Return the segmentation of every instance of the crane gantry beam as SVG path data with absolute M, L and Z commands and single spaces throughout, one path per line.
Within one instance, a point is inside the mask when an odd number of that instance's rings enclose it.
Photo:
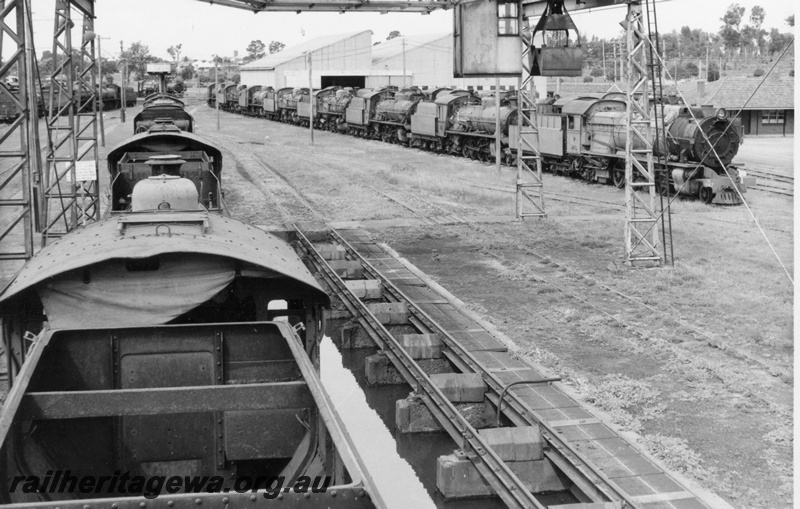
M 445 10 L 454 8 L 458 4 L 468 3 L 477 0 L 316 0 L 312 1 L 290 0 L 197 0 L 205 3 L 251 11 L 255 13 L 264 12 L 357 12 L 377 12 L 381 13 L 394 12 L 419 13 L 427 14 L 436 10 Z M 570 11 L 627 4 L 629 0 L 565 0 L 564 5 Z M 547 4 L 546 0 L 522 0 L 524 16 L 537 16 L 541 14 Z

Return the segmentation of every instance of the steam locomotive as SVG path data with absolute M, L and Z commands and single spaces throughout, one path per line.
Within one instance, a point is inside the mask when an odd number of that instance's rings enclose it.
M 121 87 L 112 83 L 107 83 L 97 89 L 96 99 L 97 107 L 102 103 L 104 111 L 121 108 Z M 10 96 L 18 96 L 18 87 L 0 84 L 6 88 L 7 93 L 0 93 L 0 122 L 10 123 L 20 115 L 16 104 Z M 42 90 L 43 94 L 37 92 L 37 113 L 39 117 L 44 117 L 49 109 L 49 85 Z M 82 88 L 75 84 L 75 93 L 79 107 L 83 111 L 90 111 L 91 107 L 89 91 Z M 136 105 L 136 96 L 133 87 L 126 87 L 126 106 L 131 107 Z M 66 104 L 66 97 L 57 96 L 54 106 L 55 111 L 60 111 Z
M 652 146 L 657 189 L 664 194 L 678 193 L 682 195 L 697 197 L 705 203 L 734 205 L 741 203 L 740 194 L 756 183 L 754 178 L 732 164 L 742 140 L 741 131 L 728 117 L 724 109 L 713 111 L 681 105 L 664 105 L 664 118 L 654 114 L 647 131 L 640 126 L 639 130 L 648 134 L 648 144 Z M 625 186 L 625 156 L 628 137 L 626 103 L 619 92 L 598 97 L 565 98 L 539 105 L 537 112 L 538 139 L 529 140 L 540 152 L 544 168 L 555 173 L 575 176 L 589 181 L 612 184 L 619 188 Z M 510 149 L 516 149 L 518 126 L 511 128 Z M 644 146 L 638 137 L 631 135 L 632 150 L 642 150 Z M 655 139 L 655 122 L 659 122 L 659 130 L 666 135 L 661 139 Z M 644 165 L 644 156 L 637 156 Z
M 166 120 L 151 124 L 137 123 L 137 133 L 111 150 L 106 159 L 111 183 L 111 205 L 104 218 L 68 233 L 33 257 L 0 294 L 0 329 L 8 363 L 10 390 L 0 421 L 0 503 L 15 503 L 29 507 L 77 509 L 99 502 L 104 507 L 144 507 L 150 505 L 185 507 L 201 505 L 238 507 L 258 503 L 318 507 L 375 507 L 363 490 L 376 495 L 319 379 L 319 345 L 323 332 L 323 311 L 330 301 L 289 243 L 291 232 L 277 236 L 225 216 L 221 185 L 223 156 L 218 147 Z M 52 481 L 53 489 L 20 489 L 20 478 Z M 199 491 L 188 488 L 189 479 L 205 479 L 206 487 Z M 186 481 L 161 492 L 166 478 Z M 283 491 L 297 482 L 306 484 L 305 491 Z M 93 480 L 93 489 L 84 490 L 85 479 Z M 165 111 L 178 104 L 161 105 Z M 313 490 L 305 482 L 313 477 Z
M 215 95 L 221 109 L 306 126 L 312 121 L 317 128 L 485 161 L 493 160 L 498 149 L 505 164 L 515 164 L 518 153 L 518 112 L 516 95 L 510 91 L 501 95 L 499 109 L 496 96 L 481 97 L 470 91 L 446 89 L 424 91 L 416 87 L 398 90 L 394 87 L 355 90 L 350 88 L 330 87 L 316 91 L 288 87 L 275 91 L 270 87 L 228 87 L 225 94 Z M 756 180 L 732 163 L 742 139 L 741 127 L 729 119 L 725 110 L 712 111 L 680 105 L 665 105 L 664 119 L 660 118 L 660 107 L 655 109 L 661 131 L 666 133 L 667 142 L 652 139 L 657 185 L 660 192 L 697 197 L 706 203 L 741 204 L 741 196 Z M 611 94 L 545 100 L 540 103 L 536 115 L 540 135 L 527 141 L 541 153 L 544 170 L 624 188 L 625 180 L 626 109 L 625 94 Z M 498 108 L 501 147 L 496 147 L 495 125 Z M 311 120 L 311 102 L 315 114 Z

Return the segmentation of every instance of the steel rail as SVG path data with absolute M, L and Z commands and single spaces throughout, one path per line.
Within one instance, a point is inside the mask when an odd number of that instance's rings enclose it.
M 634 500 L 612 480 L 589 462 L 569 444 L 559 437 L 557 431 L 544 420 L 538 417 L 534 411 L 528 409 L 518 395 L 512 392 L 507 397 L 506 411 L 512 410 L 510 418 L 517 425 L 539 425 L 543 436 L 552 447 L 547 456 L 563 470 L 574 474 L 569 477 L 596 502 L 616 501 L 625 502 L 623 507 L 640 508 L 641 504 Z M 447 347 L 453 352 L 454 356 L 448 356 L 464 371 L 470 371 L 481 374 L 490 390 L 494 393 L 492 398 L 499 404 L 499 396 L 507 385 L 493 373 L 485 368 L 470 351 L 465 349 L 452 335 L 440 326 L 389 280 L 379 272 L 345 239 L 333 229 L 329 235 L 348 250 L 362 265 L 368 274 L 382 282 L 385 290 L 396 300 L 406 304 L 410 313 L 417 321 L 431 332 L 439 333 Z
M 423 401 L 473 463 L 481 474 L 509 507 L 520 507 L 509 503 L 508 495 L 512 495 L 511 502 L 516 502 L 516 495 L 527 494 L 535 508 L 542 507 L 521 482 L 482 440 L 477 433 L 452 404 L 432 383 L 428 377 L 394 338 L 358 298 L 354 296 L 295 223 L 291 221 L 287 210 L 279 204 L 274 194 L 258 180 L 250 179 L 276 203 L 292 229 L 296 232 L 312 263 L 342 299 L 345 305 L 371 337 L 384 351 L 411 386 L 427 393 L 432 392 L 444 400 L 423 396 Z M 615 500 L 613 494 L 626 503 L 623 507 L 640 508 L 640 504 L 629 499 L 619 487 L 585 460 L 578 452 L 558 437 L 557 432 L 541 419 L 536 417 L 514 393 L 510 393 L 506 409 L 512 422 L 519 426 L 539 425 L 543 436 L 552 447 L 546 454 L 580 489 L 596 502 Z M 392 283 L 380 273 L 345 239 L 333 228 L 325 222 L 329 238 L 340 244 L 358 261 L 370 276 L 381 281 L 384 287 L 395 300 L 405 302 L 413 318 L 412 322 L 418 329 L 441 333 L 445 346 L 445 355 L 463 372 L 481 373 L 487 386 L 495 393 L 489 398 L 499 400 L 499 395 L 506 385 L 493 374 L 484 368 L 476 358 Z M 295 197 L 317 216 L 322 217 L 281 175 L 256 157 L 263 168 L 280 179 Z M 510 490 L 503 496 L 503 485 L 495 486 L 496 476 L 504 473 L 516 480 L 521 488 Z M 480 460 L 494 459 L 498 462 L 490 470 Z M 458 417 L 467 427 L 458 428 L 450 421 Z M 250 173 L 241 165 L 239 170 Z M 478 448 L 473 446 L 473 442 L 479 442 Z M 467 450 L 468 445 L 474 449 Z
M 435 384 L 396 339 L 386 329 L 369 310 L 364 303 L 353 294 L 298 227 L 292 225 L 296 230 L 297 237 L 311 262 L 328 284 L 371 337 L 382 349 L 402 375 L 417 392 L 436 419 L 440 422 L 456 443 L 466 454 L 484 478 L 508 507 L 545 509 L 544 507 L 497 454 L 480 436 L 477 431 Z M 329 234 L 339 236 L 332 228 Z M 351 255 L 357 255 L 350 245 Z

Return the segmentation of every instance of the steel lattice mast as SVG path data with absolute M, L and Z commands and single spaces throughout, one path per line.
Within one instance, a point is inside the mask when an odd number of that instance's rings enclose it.
M 631 1 L 628 6 L 626 21 L 627 63 L 627 125 L 625 171 L 626 184 L 625 189 L 626 214 L 625 221 L 625 244 L 626 262 L 633 264 L 661 264 L 663 260 L 661 250 L 661 238 L 659 234 L 659 212 L 656 201 L 656 185 L 653 149 L 653 137 L 652 114 L 649 102 L 649 75 L 647 57 L 647 35 L 644 30 L 642 7 L 641 1 Z
M 544 202 L 544 187 L 542 177 L 542 162 L 538 148 L 539 144 L 537 121 L 536 93 L 532 66 L 533 38 L 533 31 L 521 31 L 522 45 L 522 71 L 518 84 L 518 106 L 519 110 L 518 119 L 516 197 L 516 217 L 520 219 L 533 216 L 542 218 L 546 217 Z M 525 211 L 524 203 L 529 203 L 533 206 L 532 210 Z M 519 16 L 522 17 L 521 7 Z
M 97 62 L 95 58 L 93 23 L 93 11 L 83 11 L 83 26 L 80 50 L 77 55 L 73 52 L 72 37 L 73 22 L 72 17 L 73 3 L 66 0 L 56 0 L 53 46 L 53 59 L 56 64 L 50 77 L 49 104 L 47 121 L 48 145 L 46 164 L 44 171 L 42 207 L 43 211 L 42 244 L 59 237 L 80 225 L 99 219 L 98 158 L 97 133 Z M 78 164 L 82 160 L 89 164 Z
M 0 95 L 14 105 L 17 116 L 0 136 L 0 208 L 0 260 L 26 260 L 34 255 L 34 223 L 35 209 L 32 185 L 40 165 L 37 126 L 38 107 L 34 84 L 34 58 L 32 50 L 32 34 L 30 0 L 0 0 L 0 55 L 11 49 L 9 59 L 0 63 Z M 15 72 L 18 78 L 18 84 L 15 88 L 5 80 Z

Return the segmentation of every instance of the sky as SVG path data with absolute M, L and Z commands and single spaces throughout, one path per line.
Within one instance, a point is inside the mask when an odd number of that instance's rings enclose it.
M 453 11 L 438 11 L 429 15 L 393 13 L 383 15 L 376 13 L 258 13 L 191 0 L 138 0 L 131 2 L 116 0 L 96 0 L 96 15 L 95 30 L 101 37 L 104 57 L 119 55 L 120 40 L 127 46 L 132 42 L 140 41 L 149 47 L 152 54 L 168 59 L 167 47 L 182 43 L 182 55 L 197 59 L 208 59 L 214 54 L 233 56 L 235 50 L 242 57 L 249 42 L 260 38 L 266 45 L 273 39 L 289 45 L 298 44 L 316 36 L 351 32 L 369 29 L 373 31 L 373 41 L 383 40 L 394 29 L 406 35 L 444 33 L 452 30 Z M 717 32 L 722 24 L 720 19 L 733 0 L 657 0 L 657 14 L 660 32 L 667 33 L 685 26 Z M 621 34 L 619 23 L 625 16 L 626 6 L 573 12 L 573 18 L 583 36 L 615 37 Z M 764 29 L 777 28 L 782 32 L 793 32 L 792 28 L 785 24 L 784 19 L 794 13 L 793 2 L 785 0 L 737 0 L 739 4 L 747 8 L 745 22 L 753 6 L 760 5 L 766 10 Z M 35 0 L 33 4 L 35 42 L 37 54 L 52 49 L 53 1 Z

